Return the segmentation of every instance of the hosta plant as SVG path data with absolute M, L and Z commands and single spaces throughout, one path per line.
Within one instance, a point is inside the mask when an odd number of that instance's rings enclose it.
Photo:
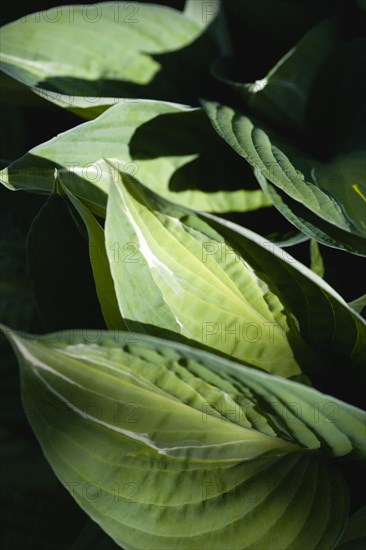
M 322 550 L 364 548 L 366 513 L 362 491 L 366 453 L 364 397 L 366 332 L 363 272 L 366 252 L 365 103 L 365 2 L 353 0 L 283 2 L 279 0 L 188 1 L 184 2 L 111 2 L 62 6 L 30 14 L 25 12 L 2 28 L 1 54 L 2 86 L 9 112 L 20 125 L 3 124 L 3 136 L 10 135 L 1 169 L 0 277 L 2 336 L 1 438 L 3 547 L 28 549 L 223 550 L 265 549 Z M 20 156 L 22 129 L 28 127 L 34 112 L 49 124 L 48 140 L 26 143 Z

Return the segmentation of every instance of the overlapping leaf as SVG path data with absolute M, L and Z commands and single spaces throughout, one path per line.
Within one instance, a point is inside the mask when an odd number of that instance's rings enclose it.
M 196 98 L 203 92 L 207 75 L 205 69 L 216 50 L 213 41 L 202 33 L 201 26 L 177 10 L 168 7 L 134 2 L 105 2 L 100 4 L 63 6 L 28 15 L 19 20 L 5 26 L 2 30 L 1 54 L 2 70 L 8 75 L 21 82 L 46 99 L 62 106 L 75 110 L 88 118 L 93 117 L 112 105 L 121 98 L 138 98 L 161 99 L 186 103 L 196 102 Z M 195 80 L 195 88 L 190 84 Z
M 105 248 L 104 235 L 103 229 L 95 218 L 91 213 L 61 182 L 61 187 L 64 192 L 77 211 L 84 222 L 87 230 L 89 241 L 89 252 L 90 262 L 92 267 L 96 289 L 103 313 L 107 326 L 111 330 L 122 329 L 126 328 L 119 311 L 115 293 L 114 284 L 111 275 L 107 256 Z M 59 178 L 59 174 L 55 175 Z
M 336 547 L 337 550 L 362 550 L 366 543 L 366 506 L 363 506 L 362 508 L 352 515 L 349 519 L 347 523 L 346 528 L 339 542 Z
M 310 237 L 324 244 L 366 256 L 366 230 L 365 226 L 366 200 L 366 191 L 363 173 L 364 157 L 360 151 L 345 156 L 341 159 L 336 156 L 330 163 L 321 163 L 298 149 L 267 129 L 263 130 L 263 125 L 228 107 L 211 102 L 204 104 L 215 128 L 221 137 L 227 141 L 239 155 L 246 159 L 255 169 L 256 178 L 273 203 L 288 220 Z M 356 173 L 361 179 L 356 178 Z
M 331 52 L 335 50 L 341 39 L 336 20 L 327 20 L 314 27 L 281 59 L 275 65 L 264 78 L 259 78 L 253 82 L 247 83 L 236 82 L 224 76 L 228 61 L 223 58 L 213 64 L 213 73 L 237 92 L 244 101 L 253 114 L 259 115 L 278 124 L 295 128 L 299 130 L 306 130 L 307 124 L 307 105 L 312 84 L 320 68 Z
M 364 323 L 329 286 L 303 266 L 262 238 L 229 222 L 195 212 L 168 202 L 150 192 L 130 176 L 118 174 L 114 169 L 115 182 L 110 189 L 105 230 L 106 234 L 106 247 L 121 314 L 133 330 L 153 332 L 169 331 L 266 370 L 285 376 L 293 376 L 300 373 L 299 365 L 316 374 L 323 352 L 337 361 L 343 356 L 352 366 L 361 365 L 365 333 Z M 132 248 L 128 257 L 125 251 L 128 243 Z M 333 372 L 338 370 L 333 363 Z
M 366 307 L 366 294 L 363 295 L 349 303 L 350 307 L 351 307 L 356 311 L 361 314 L 362 312 Z
M 23 397 L 26 410 L 36 403 L 40 414 L 29 419 L 47 457 L 61 481 L 74 480 L 74 498 L 117 543 L 127 549 L 196 548 L 221 550 L 229 538 L 232 549 L 275 546 L 279 548 L 331 548 L 340 536 L 347 514 L 347 494 L 342 480 L 327 454 L 361 456 L 366 452 L 363 432 L 364 412 L 305 386 L 237 364 L 216 356 L 174 343 L 140 335 L 131 341 L 131 334 L 71 331 L 35 338 L 9 333 L 21 365 Z M 85 487 L 94 486 L 93 498 L 85 498 Z
M 311 240 L 310 243 L 310 266 L 313 271 L 318 275 L 323 278 L 325 270 L 324 265 L 324 264 L 319 245 L 318 244 L 315 240 Z
M 118 160 L 120 169 L 138 176 L 144 184 L 166 197 L 198 209 L 219 212 L 253 210 L 271 204 L 259 188 L 251 170 L 226 145 L 221 143 L 202 110 L 155 101 L 140 101 L 136 103 L 121 103 L 112 108 L 95 120 L 78 126 L 35 148 L 1 172 L 1 181 L 11 189 L 26 189 L 41 192 L 49 192 L 53 185 L 54 168 L 58 168 L 67 187 L 90 204 L 93 209 L 103 215 L 105 208 L 111 172 L 102 159 L 106 156 Z
M 34 219 L 29 231 L 27 239 L 27 258 L 29 273 L 42 327 L 52 327 L 52 331 L 69 327 L 71 318 L 73 326 L 80 328 L 85 327 L 105 327 L 99 305 L 88 255 L 88 244 L 81 231 L 82 225 L 64 198 L 56 190 L 50 196 Z

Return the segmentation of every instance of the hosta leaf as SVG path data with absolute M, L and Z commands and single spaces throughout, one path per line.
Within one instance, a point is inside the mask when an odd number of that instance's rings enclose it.
M 36 307 L 27 269 L 26 252 L 26 238 L 29 227 L 34 217 L 37 213 L 42 203 L 37 196 L 24 193 L 11 193 L 2 186 L 0 192 L 0 317 L 3 322 L 19 330 L 40 330 L 37 321 Z
M 228 62 L 224 59 L 214 62 L 213 69 L 213 74 L 230 86 L 245 102 L 253 114 L 264 116 L 268 120 L 278 123 L 283 126 L 288 126 L 304 130 L 306 126 L 307 105 L 310 89 L 317 72 L 330 53 L 334 50 L 340 41 L 339 32 L 335 20 L 328 20 L 315 26 L 282 58 L 275 65 L 264 78 L 258 78 L 255 82 L 247 83 L 238 82 L 225 77 L 225 70 Z
M 67 332 L 34 338 L 7 332 L 21 362 L 22 390 L 25 409 L 36 404 L 40 414 L 29 419 L 47 457 L 61 481 L 73 485 L 73 496 L 82 507 L 119 544 L 127 549 L 197 548 L 219 550 L 226 546 L 235 549 L 259 547 L 331 549 L 341 534 L 347 513 L 347 491 L 334 463 L 323 454 L 364 453 L 363 412 L 306 386 L 235 364 L 217 356 L 174 343 L 140 335 L 135 343 L 126 343 L 127 333 Z M 336 417 L 329 423 L 323 423 L 330 402 L 338 407 Z M 313 417 L 315 402 L 319 407 L 320 417 Z
M 337 550 L 363 550 L 365 546 L 366 542 L 366 506 L 364 506 L 351 516 L 346 524 L 346 528 L 341 538 L 336 547 Z
M 265 178 L 260 170 L 255 169 L 255 173 L 261 186 L 273 203 L 284 216 L 305 234 L 317 241 L 330 247 L 351 252 L 355 252 L 359 255 L 364 255 L 365 244 L 365 239 L 357 237 L 352 233 L 348 233 L 324 220 L 314 214 L 305 206 L 274 186 Z
M 109 167 L 102 160 L 105 156 L 118 160 L 121 169 L 138 176 L 141 181 L 156 192 L 171 199 L 198 209 L 219 212 L 254 210 L 263 206 L 269 206 L 270 202 L 259 188 L 250 168 L 218 138 L 202 110 L 155 101 L 141 101 L 137 103 L 120 103 L 95 120 L 78 126 L 35 148 L 1 172 L 0 177 L 2 182 L 11 189 L 26 189 L 41 192 L 48 192 L 52 189 L 54 170 L 57 166 L 65 184 L 73 193 L 89 202 L 93 210 L 102 215 L 105 209 L 110 179 Z
M 141 98 L 162 99 L 187 103 L 196 102 L 197 95 L 204 93 L 204 83 L 207 76 L 205 69 L 216 50 L 212 41 L 202 34 L 202 27 L 177 10 L 163 6 L 132 2 L 105 2 L 92 5 L 75 5 L 58 7 L 26 16 L 2 28 L 1 54 L 2 70 L 8 75 L 28 86 L 43 97 L 61 106 L 73 109 L 88 117 L 93 117 L 122 98 Z M 190 84 L 195 81 L 195 88 Z
M 1 427 L 16 430 L 25 423 L 25 419 L 20 402 L 19 387 L 19 374 L 16 359 L 13 352 L 7 340 L 1 335 L 0 338 L 0 375 L 1 379 L 0 402 L 0 423 Z
M 107 251 L 121 314 L 133 330 L 153 332 L 160 335 L 162 330 L 174 333 L 261 368 L 287 377 L 300 374 L 299 365 L 313 374 L 318 373 L 318 360 L 326 370 L 321 354 L 332 355 L 332 361 L 338 362 L 341 356 L 351 365 L 362 365 L 365 337 L 365 324 L 327 284 L 284 252 L 254 233 L 211 215 L 198 213 L 168 202 L 152 193 L 127 174 L 119 174 L 114 170 L 114 182 L 110 190 L 105 228 Z M 133 246 L 128 261 L 124 251 L 127 242 Z M 332 363 L 332 378 L 339 371 Z
M 89 240 L 89 255 L 95 281 L 96 289 L 103 314 L 107 327 L 111 330 L 120 330 L 126 328 L 120 314 L 115 293 L 114 284 L 112 279 L 105 247 L 104 231 L 98 222 L 82 202 L 77 199 L 61 182 L 61 187 L 83 220 L 87 229 Z
M 131 328 L 144 332 L 144 325 L 148 325 L 159 334 L 161 329 L 176 332 L 186 338 L 200 342 L 241 360 L 245 360 L 270 372 L 275 368 L 279 374 L 286 376 L 296 375 L 300 372 L 287 337 L 281 333 L 291 332 L 280 300 L 261 284 L 265 282 L 258 279 L 243 259 L 238 258 L 222 237 L 190 212 L 152 196 L 139 184 L 126 176 L 122 177 L 115 171 L 115 182 L 110 189 L 105 229 L 107 253 L 121 313 Z M 268 346 L 271 326 L 274 332 L 272 345 Z M 127 257 L 124 251 L 129 243 L 132 252 Z
M 35 304 L 30 283 L 26 276 L 25 243 L 25 237 L 15 224 L 16 222 L 10 218 L 2 217 L 0 223 L 0 314 L 2 321 L 13 325 L 19 328 L 25 328 L 29 329 L 36 316 Z
M 366 307 L 366 293 L 358 298 L 349 303 L 349 306 L 353 308 L 357 313 L 361 314 L 362 312 Z
M 64 198 L 56 192 L 51 194 L 32 224 L 27 239 L 27 257 L 30 276 L 41 322 L 43 326 L 57 330 L 67 328 L 71 325 L 80 328 L 86 326 L 104 326 L 89 262 L 87 242 L 84 238 L 78 226 L 79 222 Z
M 364 319 L 353 310 L 333 288 L 312 271 L 293 258 L 284 250 L 280 250 L 271 242 L 265 241 L 254 233 L 223 219 L 219 220 L 210 214 L 201 215 L 209 220 L 224 238 L 259 271 L 261 278 L 265 272 L 269 274 L 270 286 L 276 290 L 281 296 L 306 341 L 324 356 L 320 363 L 303 366 L 317 387 L 331 393 L 335 392 L 345 400 L 363 406 L 362 390 L 358 391 L 358 386 L 363 387 L 366 381 L 364 365 L 366 348 L 366 324 Z M 347 367 L 347 377 L 343 376 L 345 363 Z M 298 295 L 301 288 L 301 297 Z
M 324 264 L 319 245 L 318 245 L 317 241 L 311 239 L 310 244 L 310 264 L 311 268 L 315 273 L 321 277 L 323 277 L 325 271 Z
M 324 244 L 353 252 L 362 255 L 366 255 L 366 238 L 365 217 L 361 214 L 366 213 L 366 190 L 364 180 L 359 180 L 355 183 L 355 174 L 362 175 L 362 158 L 356 152 L 341 158 L 337 156 L 328 163 L 321 163 L 267 130 L 263 130 L 260 124 L 226 106 L 211 102 L 206 102 L 205 107 L 218 134 L 232 146 L 234 150 L 254 167 L 256 176 L 262 187 L 274 204 L 289 221 L 310 237 Z

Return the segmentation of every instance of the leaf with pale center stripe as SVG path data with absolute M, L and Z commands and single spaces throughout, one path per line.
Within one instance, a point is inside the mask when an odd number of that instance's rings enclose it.
M 366 335 L 364 322 L 327 284 L 284 252 L 254 233 L 209 215 L 195 212 L 169 202 L 154 194 L 128 175 L 119 173 L 112 165 L 113 183 L 110 188 L 105 229 L 106 247 L 121 314 L 131 329 L 161 335 L 168 331 L 173 338 L 180 336 L 265 370 L 287 377 L 299 375 L 302 369 L 313 377 L 327 370 L 326 363 L 332 363 L 332 378 L 343 372 L 342 361 L 348 361 L 351 372 L 362 376 L 362 356 Z M 126 256 L 126 245 L 131 246 L 130 257 Z
M 230 548 L 239 550 L 256 547 L 330 549 L 341 535 L 348 511 L 346 488 L 330 455 L 363 457 L 365 453 L 364 412 L 306 386 L 243 366 L 214 355 L 175 343 L 145 336 L 118 332 L 69 331 L 36 337 L 13 333 L 5 328 L 18 356 L 21 366 L 23 400 L 26 411 L 37 405 L 38 415 L 30 415 L 29 419 L 46 456 L 61 481 L 72 486 L 72 494 L 83 509 L 123 548 L 145 550 L 198 548 L 220 550 L 230 541 Z

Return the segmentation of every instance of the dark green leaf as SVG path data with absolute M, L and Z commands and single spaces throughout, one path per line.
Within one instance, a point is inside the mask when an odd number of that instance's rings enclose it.
M 366 506 L 363 506 L 362 508 L 352 515 L 349 519 L 344 532 L 341 538 L 336 547 L 337 550 L 364 550 L 366 543 Z
M 53 193 L 42 208 L 32 224 L 28 237 L 27 244 L 28 265 L 41 322 L 46 327 L 56 330 L 72 327 L 104 326 L 96 293 L 90 265 L 87 242 L 83 237 L 76 220 L 64 198 L 57 193 Z
M 205 102 L 205 108 L 217 132 L 234 150 L 254 167 L 256 176 L 263 189 L 283 215 L 300 230 L 318 242 L 362 255 L 366 255 L 366 215 L 366 190 L 364 181 L 357 178 L 363 176 L 364 156 L 359 152 L 334 157 L 330 163 L 322 163 L 307 155 L 268 130 L 264 131 L 260 124 L 226 106 L 211 102 Z

